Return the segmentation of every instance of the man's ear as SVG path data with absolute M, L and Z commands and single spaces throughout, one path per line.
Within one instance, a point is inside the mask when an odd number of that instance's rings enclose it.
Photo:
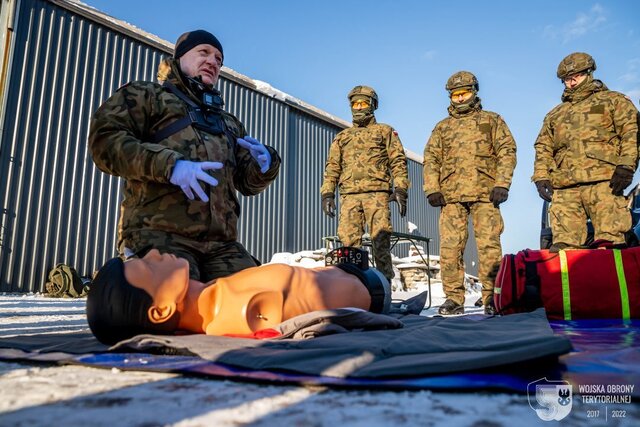
M 151 322 L 157 324 L 166 322 L 176 311 L 177 308 L 175 303 L 171 303 L 166 305 L 161 306 L 153 305 L 148 309 L 148 317 Z

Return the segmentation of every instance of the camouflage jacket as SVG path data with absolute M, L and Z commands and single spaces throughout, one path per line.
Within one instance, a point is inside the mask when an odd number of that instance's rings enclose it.
M 154 133 L 188 114 L 186 103 L 158 83 L 137 81 L 123 86 L 101 105 L 92 117 L 88 143 L 95 164 L 103 172 L 124 178 L 123 196 L 119 229 L 119 245 L 138 232 L 153 230 L 174 234 L 193 239 L 224 242 L 236 240 L 237 234 L 237 221 L 240 211 L 236 190 L 246 196 L 260 193 L 277 177 L 281 161 L 276 151 L 269 147 L 272 163 L 268 171 L 262 175 L 257 163 L 246 149 L 239 146 L 233 138 L 246 136 L 246 131 L 241 122 L 231 114 L 223 112 L 222 118 L 230 137 L 223 134 L 215 135 L 190 126 L 155 143 L 151 143 Z M 169 182 L 175 162 L 181 159 L 195 161 L 217 161 L 225 164 L 222 169 L 209 172 L 220 182 L 216 187 L 202 184 L 211 201 L 189 200 L 179 187 Z M 165 78 L 199 104 L 198 99 L 185 85 L 177 71 L 177 64 L 170 58 L 160 68 L 171 69 Z
M 624 95 L 607 89 L 601 82 L 594 80 L 582 96 L 564 97 L 566 101 L 551 110 L 545 118 L 540 132 L 534 145 L 536 154 L 532 181 L 550 180 L 554 188 L 562 188 L 584 183 L 589 183 L 610 180 L 617 165 L 623 165 L 635 169 L 637 165 L 638 151 L 638 110 Z
M 516 163 L 516 146 L 513 136 L 501 116 L 493 112 L 485 111 L 479 105 L 476 109 L 466 114 L 456 114 L 450 108 L 450 116 L 439 122 L 433 130 L 424 150 L 424 191 L 427 196 L 438 191 L 444 195 L 446 202 L 460 202 L 489 201 L 489 195 L 494 186 L 509 188 Z
M 325 167 L 324 180 L 320 190 L 321 195 L 328 194 L 334 194 L 337 185 L 341 194 L 349 194 L 379 191 L 390 192 L 393 184 L 397 188 L 408 190 L 409 184 L 406 155 L 396 131 L 389 125 L 377 123 L 373 117 L 372 123 L 362 127 L 356 126 L 342 130 L 333 140 Z

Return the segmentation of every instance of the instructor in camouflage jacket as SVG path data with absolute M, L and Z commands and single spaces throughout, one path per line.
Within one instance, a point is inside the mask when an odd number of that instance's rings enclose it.
M 565 86 L 561 103 L 547 114 L 534 146 L 536 154 L 532 181 L 534 181 L 541 198 L 552 203 L 549 210 L 549 214 L 554 243 L 550 249 L 555 252 L 568 247 L 578 247 L 585 243 L 587 235 L 586 220 L 590 218 L 594 228 L 594 238 L 619 243 L 625 243 L 625 233 L 631 229 L 631 218 L 623 192 L 631 183 L 637 166 L 638 152 L 638 111 L 630 100 L 620 93 L 611 91 L 599 80 L 592 78 L 596 65 L 592 57 L 586 53 L 576 52 L 565 57 L 558 66 L 557 75 Z
M 95 165 L 103 172 L 124 178 L 123 196 L 118 234 L 118 249 L 123 257 L 142 256 L 152 248 L 187 259 L 190 264 L 190 277 L 206 282 L 256 265 L 255 260 L 237 240 L 237 222 L 240 211 L 236 190 L 246 196 L 258 194 L 275 179 L 279 171 L 280 159 L 276 151 L 248 136 L 242 123 L 234 116 L 222 110 L 223 101 L 215 87 L 223 61 L 223 49 L 218 39 L 207 31 L 198 30 L 183 34 L 176 43 L 174 56 L 163 61 L 159 66 L 158 77 L 159 83 L 136 81 L 123 86 L 101 105 L 92 118 L 89 139 L 89 145 Z
M 443 288 L 447 299 L 439 308 L 439 313 L 445 315 L 464 313 L 465 292 L 463 256 L 468 237 L 468 219 L 471 215 L 476 239 L 479 259 L 479 278 L 482 284 L 482 297 L 476 304 L 484 304 L 486 314 L 494 314 L 493 294 L 494 282 L 502 255 L 500 237 L 504 227 L 499 205 L 507 200 L 512 177 L 516 162 L 516 144 L 509 129 L 504 121 L 498 114 L 483 110 L 477 94 L 479 87 L 476 77 L 471 72 L 461 71 L 451 75 L 446 84 L 452 103 L 448 108 L 449 116 L 435 126 L 424 150 L 424 190 L 430 204 L 435 207 L 442 207 L 439 223 L 440 233 L 440 259 Z
M 338 230 L 338 237 L 345 246 L 361 247 L 365 223 L 371 236 L 373 252 L 377 268 L 391 281 L 394 276 L 390 252 L 390 234 L 392 230 L 389 206 L 389 201 L 397 201 L 402 218 L 406 215 L 407 193 L 409 185 L 406 156 L 397 133 L 391 126 L 376 122 L 374 112 L 378 105 L 378 97 L 375 91 L 367 86 L 357 86 L 349 92 L 348 97 L 352 109 L 353 127 L 341 131 L 332 142 L 324 174 L 324 181 L 320 189 L 323 211 L 331 217 L 335 217 L 335 190 L 337 185 L 340 193 L 340 214 Z

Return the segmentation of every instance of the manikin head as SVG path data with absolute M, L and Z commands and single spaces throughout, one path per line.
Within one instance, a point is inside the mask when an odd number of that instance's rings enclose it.
M 162 307 L 156 306 L 152 297 L 147 291 L 130 283 L 125 274 L 125 263 L 119 258 L 112 258 L 99 271 L 92 283 L 87 299 L 86 310 L 88 322 L 91 330 L 99 341 L 110 345 L 139 334 L 172 334 L 177 331 L 180 315 L 176 306 Z M 182 296 L 186 291 L 186 284 L 184 289 L 177 289 L 176 293 L 182 292 Z M 152 256 L 160 255 L 158 251 L 152 250 Z M 175 258 L 179 263 L 187 261 Z M 141 272 L 133 271 L 134 275 Z

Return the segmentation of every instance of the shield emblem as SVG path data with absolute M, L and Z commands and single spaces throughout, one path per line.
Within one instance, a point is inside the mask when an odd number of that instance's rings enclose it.
M 535 411 L 539 418 L 545 421 L 558 421 L 563 419 L 571 412 L 573 399 L 572 394 L 572 385 L 567 382 L 562 380 L 556 381 L 551 381 L 546 378 L 542 378 L 528 384 L 527 389 L 528 400 L 531 408 Z

